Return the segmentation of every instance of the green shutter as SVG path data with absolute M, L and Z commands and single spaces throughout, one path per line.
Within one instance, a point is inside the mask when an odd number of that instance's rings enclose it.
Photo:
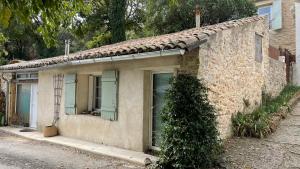
M 110 120 L 117 120 L 117 106 L 118 78 L 118 72 L 114 70 L 109 70 L 111 71 L 105 71 L 103 72 L 101 81 L 102 83 L 101 92 L 102 90 L 101 97 L 101 116 L 103 119 Z
M 69 114 L 70 115 L 75 114 L 76 110 L 76 74 L 67 74 L 65 77 L 65 101 L 64 99 L 65 105 L 65 114 Z
M 275 0 L 273 1 L 272 16 L 272 23 L 271 27 L 273 30 L 277 30 L 282 28 L 282 0 Z

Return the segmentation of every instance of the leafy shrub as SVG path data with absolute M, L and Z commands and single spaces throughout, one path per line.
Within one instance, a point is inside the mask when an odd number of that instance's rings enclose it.
M 270 124 L 270 118 L 272 117 L 273 113 L 278 112 L 281 107 L 283 106 L 287 106 L 288 101 L 293 97 L 296 92 L 300 91 L 300 87 L 289 85 L 288 84 L 281 92 L 279 96 L 274 99 L 273 99 L 268 95 L 264 93 L 263 94 L 262 101 L 262 105 L 250 114 L 245 114 L 238 112 L 237 115 L 232 118 L 234 136 L 252 137 L 261 138 L 266 136 L 271 133 Z
M 217 159 L 221 149 L 220 142 L 218 135 L 215 111 L 214 107 L 209 102 L 207 96 L 207 89 L 200 80 L 190 75 L 182 74 L 172 79 L 171 84 L 171 88 L 167 91 L 166 98 L 166 103 L 162 113 L 162 123 L 163 121 L 162 138 L 159 165 L 160 168 L 174 169 L 199 168 L 207 168 L 213 165 Z
M 1 126 L 5 125 L 3 123 L 4 113 L 0 112 L 0 126 Z

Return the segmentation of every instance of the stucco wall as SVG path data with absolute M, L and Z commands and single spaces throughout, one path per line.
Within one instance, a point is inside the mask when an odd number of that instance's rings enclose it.
M 100 116 L 84 115 L 65 115 L 64 110 L 64 88 L 63 91 L 60 118 L 58 125 L 60 134 L 64 136 L 73 137 L 98 143 L 105 144 L 138 151 L 143 151 L 147 149 L 149 144 L 149 128 L 151 83 L 151 71 L 175 70 L 179 63 L 178 56 L 172 56 L 166 57 L 147 59 L 132 61 L 127 61 L 103 64 L 103 63 L 79 66 L 53 70 L 43 71 L 39 72 L 39 84 L 38 125 L 39 131 L 46 125 L 51 124 L 54 115 L 53 110 L 53 75 L 57 73 L 77 73 L 78 77 L 77 96 L 77 101 L 78 113 L 87 109 L 88 87 L 88 75 L 93 74 L 101 74 L 102 70 L 115 69 L 119 70 L 118 120 L 114 121 L 103 120 Z
M 215 106 L 218 112 L 218 123 L 221 136 L 223 139 L 232 135 L 231 127 L 231 117 L 238 112 L 249 112 L 255 109 L 261 102 L 262 91 L 264 87 L 266 72 L 265 70 L 269 65 L 268 49 L 269 45 L 269 34 L 267 22 L 262 20 L 220 32 L 215 35 L 210 36 L 208 42 L 200 47 L 200 67 L 198 77 L 204 79 L 210 89 L 209 98 Z M 263 58 L 262 63 L 255 61 L 255 34 L 257 33 L 263 36 L 262 45 L 263 43 Z M 250 106 L 246 106 L 245 102 L 249 102 Z

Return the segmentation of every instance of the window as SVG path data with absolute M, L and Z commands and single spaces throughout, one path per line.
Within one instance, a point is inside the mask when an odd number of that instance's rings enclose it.
M 259 16 L 260 15 L 263 16 L 268 15 L 270 28 L 271 30 L 272 20 L 272 6 L 270 5 L 271 6 L 267 6 L 259 7 L 257 12 Z
M 17 73 L 16 75 L 16 79 L 19 80 L 34 80 L 38 79 L 38 73 L 36 72 L 31 72 L 29 73 Z
M 100 112 L 101 106 L 101 76 L 94 76 L 94 84 L 93 99 L 94 97 L 93 104 L 93 110 L 97 112 Z
M 258 62 L 262 62 L 263 57 L 262 50 L 262 36 L 258 34 L 255 34 L 255 60 Z
M 103 71 L 101 76 L 97 75 L 90 75 L 89 78 L 89 89 L 88 112 L 94 115 L 102 116 L 100 117 L 107 120 L 117 120 L 117 113 L 118 101 L 117 97 L 118 91 L 118 71 L 116 70 L 106 70 L 108 71 Z

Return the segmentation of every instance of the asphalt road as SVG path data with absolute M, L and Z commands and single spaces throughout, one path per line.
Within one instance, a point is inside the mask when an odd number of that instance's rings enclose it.
M 103 156 L 96 155 L 79 151 L 78 150 L 62 146 L 55 145 L 43 142 L 38 141 L 34 141 L 19 137 L 6 133 L 0 130 L 0 169 L 143 169 L 144 167 L 133 164 L 127 162 Z

